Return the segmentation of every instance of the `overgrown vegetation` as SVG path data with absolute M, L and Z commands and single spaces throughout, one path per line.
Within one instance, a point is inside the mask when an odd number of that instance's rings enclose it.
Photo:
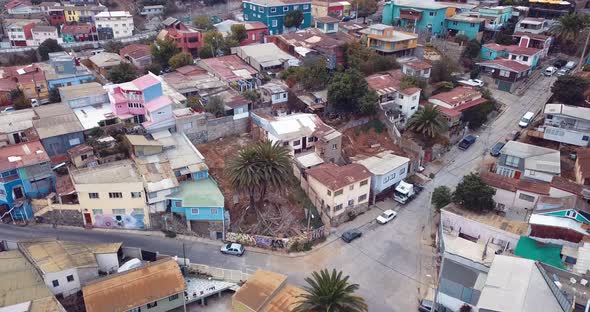
M 42 61 L 45 61 L 49 59 L 48 53 L 49 54 L 50 53 L 64 51 L 63 47 L 54 39 L 46 39 L 46 40 L 42 42 L 39 46 L 37 50 L 40 56 Z
M 466 209 L 481 212 L 489 211 L 495 208 L 495 204 L 493 197 L 497 191 L 485 183 L 478 174 L 471 173 L 471 174 L 464 176 L 462 181 L 457 186 L 452 196 L 452 201 Z
M 437 210 L 439 210 L 450 203 L 452 199 L 452 193 L 449 187 L 445 186 L 439 186 L 434 189 L 432 196 L 432 203 Z
M 313 60 L 305 63 L 301 66 L 293 66 L 284 71 L 280 74 L 280 78 L 285 81 L 288 86 L 292 87 L 298 84 L 304 89 L 313 91 L 325 89 L 329 79 L 328 71 L 326 67 L 326 62 L 324 58 L 316 58 Z
M 117 84 L 127 82 L 135 79 L 139 76 L 136 68 L 132 63 L 123 62 L 111 68 L 108 73 L 107 78 L 112 82 Z
M 590 81 L 586 79 L 577 76 L 569 75 L 559 76 L 551 88 L 554 98 L 559 102 L 566 104 L 572 105 L 576 105 L 581 106 L 584 102 L 584 93 L 590 85 Z

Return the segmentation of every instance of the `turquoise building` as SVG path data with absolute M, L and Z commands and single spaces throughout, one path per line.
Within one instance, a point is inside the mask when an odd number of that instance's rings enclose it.
M 298 29 L 303 29 L 311 27 L 312 16 L 311 13 L 311 0 L 292 1 L 272 0 L 268 1 L 254 0 L 244 0 L 242 3 L 243 15 L 245 21 L 258 21 L 263 23 L 268 27 L 270 35 L 282 34 L 285 30 L 284 23 L 285 15 L 290 12 L 299 10 L 303 13 L 304 19 Z
M 485 19 L 464 15 L 455 15 L 446 19 L 446 28 L 447 34 L 451 36 L 464 35 L 468 37 L 471 40 L 475 39 L 476 40 L 481 41 L 485 25 Z
M 495 31 L 500 29 L 502 26 L 506 25 L 511 18 L 513 12 L 511 6 L 498 6 L 494 7 L 485 7 L 479 9 L 479 18 L 485 18 L 487 22 L 485 26 L 487 30 Z
M 445 22 L 448 6 L 434 2 L 418 1 L 389 1 L 384 4 L 382 20 L 384 24 L 403 27 L 411 31 L 420 32 L 425 31 L 429 31 L 434 34 L 442 36 L 445 32 Z
M 507 46 L 500 45 L 495 43 L 487 43 L 489 44 L 484 44 L 481 49 L 480 54 L 483 60 L 491 60 L 502 57 L 508 57 Z

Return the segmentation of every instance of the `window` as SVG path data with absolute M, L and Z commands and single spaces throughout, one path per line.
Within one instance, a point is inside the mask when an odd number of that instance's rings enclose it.
M 359 203 L 365 201 L 367 199 L 367 195 L 365 194 L 363 195 L 362 195 L 358 197 L 358 201 Z
M 132 214 L 137 215 L 137 214 L 142 215 L 144 214 L 144 210 L 140 208 L 135 208 L 132 210 Z
M 429 16 L 436 16 L 436 12 L 429 12 Z
M 284 12 L 290 11 L 289 10 L 288 6 L 284 6 L 283 9 Z
M 187 130 L 188 129 L 192 129 L 193 127 L 193 126 L 192 122 L 187 122 L 189 123 L 185 123 L 183 126 L 183 129 Z
M 272 20 L 272 27 L 277 27 L 278 25 L 278 24 L 277 20 Z
M 352 199 L 350 200 L 348 200 L 348 206 L 353 206 L 354 204 L 354 200 Z
M 247 8 L 247 4 L 245 3 L 243 3 L 243 7 L 246 8 Z
M 342 204 L 338 204 L 340 205 L 336 205 L 334 208 L 335 212 L 336 211 L 342 210 L 343 206 Z
M 475 27 L 475 24 L 474 23 L 470 23 L 470 27 L 473 27 L 471 28 Z
M 74 281 L 74 276 L 72 275 L 68 275 L 66 278 L 68 282 L 70 282 Z
M 353 190 L 354 188 L 354 184 L 353 184 L 349 186 L 349 190 Z
M 114 198 L 122 198 L 122 193 L 120 192 L 109 192 L 109 198 L 113 199 Z
M 99 194 L 97 193 L 90 193 L 88 194 L 90 199 L 97 199 L 99 198 Z
M 577 216 L 577 212 L 574 210 L 568 210 L 566 213 L 566 217 L 574 218 L 574 220 Z
M 309 9 L 309 5 L 308 4 L 304 4 L 303 7 L 304 10 Z
M 258 10 L 259 12 L 263 13 L 264 11 L 264 9 L 261 5 Z
M 589 141 L 589 136 L 584 135 L 582 138 L 583 141 Z
M 149 303 L 147 305 L 147 309 L 151 309 L 152 308 L 157 307 L 157 301 L 153 301 L 155 302 Z
M 299 6 L 298 5 L 294 5 L 293 8 L 293 10 L 298 10 L 299 8 Z
M 191 208 L 191 214 L 196 215 L 200 214 L 199 213 L 199 208 Z
M 125 209 L 112 209 L 113 216 L 114 215 L 125 215 Z
M 180 297 L 178 296 L 180 295 L 176 294 L 174 295 L 173 295 L 169 297 L 169 301 L 173 301 L 178 299 Z
M 336 150 L 338 148 L 338 144 L 333 144 L 332 147 L 333 150 Z
M 510 76 L 510 72 L 505 70 L 500 70 L 499 75 L 503 77 L 508 77 Z
M 53 280 L 52 283 L 53 287 L 58 287 L 59 285 L 59 281 L 57 280 Z
M 327 195 L 329 196 L 333 195 L 332 194 L 330 190 L 327 190 Z
M 334 196 L 338 196 L 343 194 L 343 189 L 339 189 L 341 190 L 338 190 L 334 192 Z
M 94 215 L 101 215 L 103 214 L 103 210 L 101 209 L 92 209 L 93 216 Z
M 70 139 L 69 141 L 69 145 L 72 146 L 79 145 L 80 143 L 80 139 L 78 138 L 73 138 L 75 139 Z
M 360 182 L 360 186 L 364 186 L 368 184 L 368 180 L 365 180 Z
M 270 12 L 272 13 L 276 13 L 277 10 L 276 7 L 272 7 L 271 9 L 270 7 Z
M 505 164 L 506 166 L 517 167 L 518 167 L 519 162 L 520 158 L 514 156 L 508 155 L 506 157 Z
M 148 193 L 148 198 L 156 198 L 157 196 L 157 192 L 152 192 Z
M 457 21 L 453 21 L 452 25 L 453 24 L 454 25 L 458 25 L 458 22 Z
M 417 99 L 417 95 L 413 95 L 415 96 L 412 96 L 412 100 L 415 101 Z
M 131 197 L 134 198 L 141 198 L 141 192 L 131 192 Z
M 82 155 L 81 156 L 81 160 L 86 160 L 88 157 L 88 155 L 84 154 Z
M 297 140 L 293 141 L 293 146 L 297 146 L 301 144 L 301 140 Z
M 536 197 L 525 194 L 521 193 L 519 196 L 519 199 L 524 200 L 530 202 L 534 202 L 535 198 Z
M 528 56 L 523 56 L 522 60 L 525 62 L 529 61 L 528 60 Z

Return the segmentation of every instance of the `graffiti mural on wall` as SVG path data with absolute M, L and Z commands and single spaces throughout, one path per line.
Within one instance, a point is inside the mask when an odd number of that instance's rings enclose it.
M 104 228 L 113 228 L 136 229 L 145 229 L 144 214 L 115 215 L 111 214 L 103 214 L 101 215 L 95 215 L 94 217 L 95 221 L 94 226 Z
M 266 236 L 242 233 L 226 232 L 226 241 L 236 242 L 247 246 L 251 246 L 268 249 L 289 249 L 294 242 L 302 242 L 313 241 L 322 238 L 324 235 L 324 227 L 321 227 L 292 238 L 278 238 Z

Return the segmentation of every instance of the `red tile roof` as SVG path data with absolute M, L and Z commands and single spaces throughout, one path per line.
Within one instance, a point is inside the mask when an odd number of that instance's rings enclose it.
M 370 178 L 371 174 L 365 167 L 359 164 L 349 164 L 342 167 L 332 163 L 327 164 L 323 164 L 307 170 L 306 173 L 330 189 L 335 191 L 348 185 Z
M 141 44 L 132 44 L 122 48 L 119 53 L 120 56 L 124 58 L 128 56 L 133 59 L 137 59 L 148 56 L 151 56 L 150 46 Z
M 421 60 L 417 60 L 415 61 L 411 61 L 403 64 L 413 69 L 419 70 L 423 70 L 427 69 L 432 68 L 432 65 L 429 63 L 425 61 Z
M 78 24 L 76 25 L 64 25 L 62 28 L 61 33 L 74 34 L 72 35 L 83 34 L 88 34 L 92 33 L 92 29 L 93 29 L 92 25 L 88 24 Z
M 498 43 L 487 43 L 482 46 L 492 50 L 497 51 L 505 51 L 507 48 L 507 46 L 496 44 Z
M 532 56 L 540 52 L 542 51 L 539 49 L 526 47 L 522 47 L 517 45 L 512 45 L 507 47 L 507 51 L 514 54 Z
M 457 87 L 447 92 L 440 93 L 430 97 L 430 99 L 437 100 L 441 101 L 453 107 L 461 105 L 468 104 L 468 102 L 474 101 L 480 99 L 482 96 L 481 92 L 477 91 L 477 90 L 465 87 Z
M 258 71 L 238 57 L 237 55 L 228 55 L 224 56 L 213 58 L 204 59 L 200 61 L 203 65 L 207 66 L 214 75 L 222 79 L 228 81 L 232 81 L 241 80 L 244 78 L 236 73 L 236 71 L 241 70 L 247 71 L 250 75 L 254 75 L 258 73 Z
M 410 87 L 412 88 L 408 88 L 400 91 L 400 93 L 407 94 L 405 95 L 410 95 L 415 93 L 421 91 L 421 89 L 416 87 Z
M 493 187 L 506 190 L 513 192 L 520 190 L 542 195 L 549 195 L 550 191 L 550 185 L 549 183 L 533 181 L 526 180 L 516 179 L 509 177 L 490 172 L 483 172 L 481 175 L 482 180 L 487 184 Z
M 205 74 L 207 73 L 207 71 L 196 65 L 186 65 L 176 69 L 176 72 L 186 76 L 192 76 L 196 75 Z
M 264 24 L 264 23 L 256 21 L 253 22 L 248 22 L 244 23 L 246 30 L 267 29 L 269 28 Z
M 0 148 L 0 172 L 11 170 L 36 164 L 50 161 L 49 157 L 45 151 L 40 141 L 31 142 L 15 145 L 10 145 Z
M 9 92 L 13 90 L 17 89 L 17 84 L 15 80 L 10 78 L 3 78 L 5 79 L 0 79 L 0 92 Z
M 552 188 L 553 187 L 576 195 L 581 195 L 582 191 L 585 187 L 581 185 L 560 176 L 554 176 L 550 184 Z
M 5 4 L 5 8 L 7 9 L 11 9 L 15 8 L 20 5 L 25 4 L 26 4 L 30 5 L 31 3 L 27 1 L 21 0 L 14 0 Z
M 515 72 L 523 72 L 530 69 L 530 66 L 511 60 L 499 58 L 498 59 L 490 60 L 478 63 L 476 64 L 485 66 L 486 65 L 493 65 L 502 67 Z

